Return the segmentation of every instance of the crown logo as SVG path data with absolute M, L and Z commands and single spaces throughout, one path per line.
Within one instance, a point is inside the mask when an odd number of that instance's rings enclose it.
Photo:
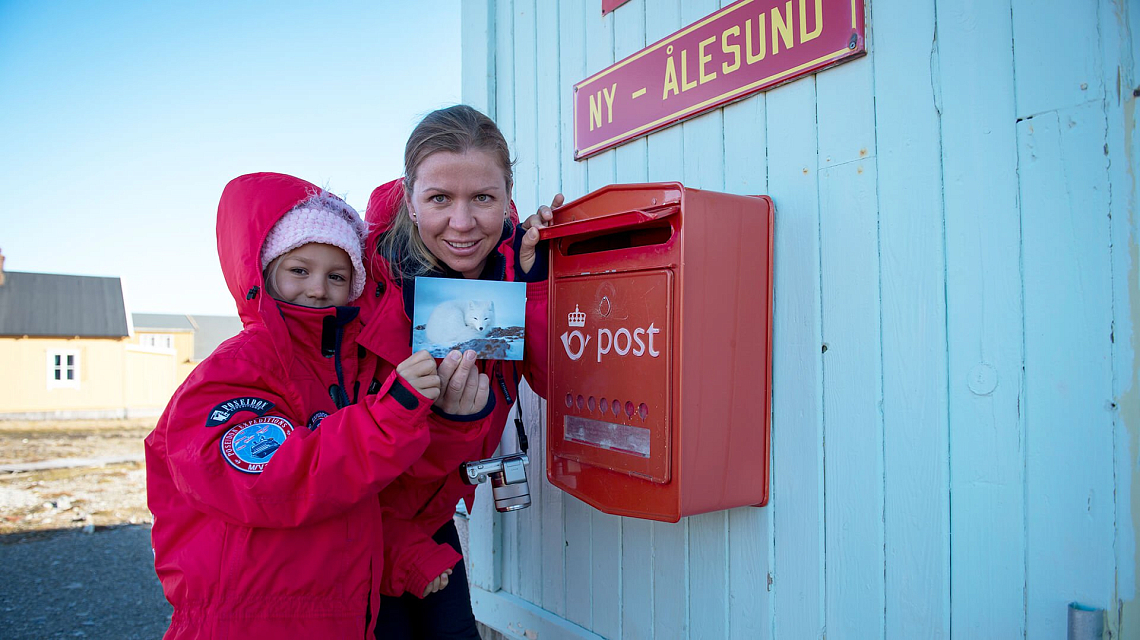
M 568 314 L 568 322 L 570 327 L 584 327 L 585 325 L 586 314 L 580 311 L 576 303 L 575 311 Z

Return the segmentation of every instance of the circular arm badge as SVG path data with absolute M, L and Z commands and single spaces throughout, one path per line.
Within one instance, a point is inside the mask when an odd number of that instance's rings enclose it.
M 293 425 L 286 419 L 276 416 L 263 416 L 234 426 L 227 430 L 220 443 L 222 455 L 231 466 L 246 473 L 261 473 L 266 465 L 293 429 Z

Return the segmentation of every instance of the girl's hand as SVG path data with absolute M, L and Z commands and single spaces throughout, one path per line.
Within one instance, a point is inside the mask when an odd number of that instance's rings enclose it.
M 529 273 L 535 261 L 536 255 L 536 246 L 539 241 L 539 229 L 549 226 L 553 217 L 552 209 L 557 208 L 563 204 L 564 196 L 560 193 L 554 197 L 550 206 L 541 205 L 536 213 L 526 219 L 521 226 L 528 230 L 522 240 L 519 253 L 519 261 L 524 273 Z
M 425 597 L 430 594 L 441 590 L 447 586 L 449 581 L 449 576 L 453 570 L 451 569 L 447 569 L 430 583 L 426 587 L 424 592 L 421 597 Z
M 441 387 L 441 393 L 434 404 L 442 411 L 449 414 L 459 416 L 475 414 L 482 410 L 487 403 L 490 385 L 488 376 L 479 372 L 476 366 L 476 353 L 471 349 L 462 354 L 454 349 L 443 359 L 438 368 Z
M 416 390 L 421 395 L 431 400 L 436 400 L 440 395 L 442 383 L 437 370 L 435 359 L 424 349 L 413 354 L 396 367 L 396 372 Z

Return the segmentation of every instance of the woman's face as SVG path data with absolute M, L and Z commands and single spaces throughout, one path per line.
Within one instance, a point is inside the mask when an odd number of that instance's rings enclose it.
M 485 151 L 473 149 L 461 154 L 443 151 L 433 153 L 421 162 L 416 176 L 413 192 L 407 196 L 409 213 L 416 224 L 420 238 L 435 257 L 452 269 L 469 278 L 478 278 L 489 255 L 499 242 L 508 207 L 509 199 L 504 171 L 493 155 Z

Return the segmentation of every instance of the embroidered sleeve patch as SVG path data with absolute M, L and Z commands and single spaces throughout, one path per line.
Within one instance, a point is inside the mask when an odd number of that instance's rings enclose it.
M 324 411 L 317 411 L 308 419 L 307 428 L 311 431 L 316 430 L 324 419 L 330 415 Z
M 257 397 L 241 397 L 228 400 L 219 404 L 210 412 L 205 427 L 215 427 L 224 424 L 237 414 L 244 412 L 251 412 L 257 416 L 261 416 L 274 407 L 274 403 Z
M 261 473 L 266 465 L 293 430 L 293 425 L 286 419 L 276 416 L 264 416 L 234 426 L 227 430 L 221 441 L 221 453 L 229 464 L 240 471 L 247 473 Z

